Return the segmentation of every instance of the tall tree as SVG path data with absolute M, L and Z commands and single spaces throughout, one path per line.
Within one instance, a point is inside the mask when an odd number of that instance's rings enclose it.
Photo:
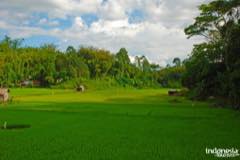
M 173 64 L 175 64 L 175 66 L 180 66 L 181 64 L 181 62 L 180 58 L 176 57 L 173 59 Z
M 206 97 L 210 94 L 217 96 L 221 96 L 228 97 L 234 107 L 240 108 L 240 83 L 239 85 L 240 77 L 239 71 L 240 69 L 240 59 L 239 55 L 240 45 L 240 0 L 215 0 L 209 3 L 201 5 L 199 8 L 201 12 L 199 16 L 195 18 L 195 22 L 191 25 L 185 29 L 185 33 L 190 37 L 198 35 L 202 35 L 206 38 L 207 42 L 202 44 L 196 45 L 189 60 L 186 62 L 187 72 L 186 81 L 185 85 L 191 88 L 196 90 L 196 94 L 197 92 L 200 97 Z

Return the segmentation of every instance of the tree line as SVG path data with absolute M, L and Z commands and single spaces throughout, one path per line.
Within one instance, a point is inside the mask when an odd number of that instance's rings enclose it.
M 72 46 L 67 47 L 66 51 L 61 51 L 51 44 L 46 44 L 40 47 L 32 47 L 22 46 L 23 39 L 12 39 L 6 36 L 0 43 L 0 80 L 1 86 L 14 87 L 18 87 L 24 81 L 38 81 L 40 86 L 47 87 L 60 84 L 72 80 L 76 80 L 76 83 L 81 83 L 81 80 L 103 80 L 107 78 L 115 81 L 122 86 L 130 86 L 139 88 L 146 87 L 181 87 L 181 74 L 184 68 L 178 64 L 181 59 L 177 58 L 176 65 L 167 68 L 167 70 L 163 69 L 157 64 L 150 63 L 148 59 L 144 56 L 136 56 L 134 62 L 131 62 L 129 57 L 128 52 L 125 48 L 121 48 L 115 55 L 109 51 L 92 47 L 81 47 L 77 49 Z

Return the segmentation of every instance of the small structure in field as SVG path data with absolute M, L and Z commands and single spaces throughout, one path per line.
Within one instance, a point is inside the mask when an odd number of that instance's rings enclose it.
M 76 87 L 76 91 L 80 92 L 84 92 L 85 91 L 85 87 L 82 85 L 80 85 Z
M 0 101 L 3 102 L 7 102 L 9 98 L 9 89 L 5 88 L 0 88 Z
M 37 80 L 23 80 L 25 81 L 21 81 L 19 85 L 21 87 L 34 87 L 32 86 L 36 87 L 40 86 L 41 82 Z
M 32 82 L 32 86 L 37 87 L 41 85 L 41 82 L 38 80 L 33 80 Z
M 168 95 L 171 96 L 178 96 L 179 95 L 179 91 L 176 90 L 176 89 L 172 89 L 168 91 Z

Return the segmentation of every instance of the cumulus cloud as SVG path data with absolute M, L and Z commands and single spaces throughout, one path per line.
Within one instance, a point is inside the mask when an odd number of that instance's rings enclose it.
M 143 24 L 130 24 L 128 20 L 129 19 L 123 19 L 119 20 L 111 20 L 113 21 L 105 20 L 100 20 L 96 22 L 92 23 L 92 24 L 89 29 L 91 31 L 94 33 L 103 33 L 109 36 L 118 37 L 124 36 L 129 37 L 134 37 L 137 33 L 142 31 L 144 28 Z
M 172 58 L 177 57 L 185 58 L 191 51 L 193 43 L 199 40 L 187 40 L 183 32 L 184 27 L 191 23 L 194 17 L 198 14 L 197 7 L 200 4 L 209 0 L 131 0 L 43 0 L 39 1 L 31 0 L 0 0 L 0 28 L 5 30 L 12 36 L 16 38 L 27 38 L 33 36 L 43 35 L 57 37 L 59 41 L 60 48 L 63 49 L 72 44 L 76 46 L 83 45 L 93 46 L 105 48 L 115 52 L 122 47 L 127 47 L 132 58 L 136 55 L 144 55 L 154 62 L 164 65 L 169 62 Z M 98 18 L 87 24 L 83 16 L 87 14 L 94 15 Z M 65 24 L 60 23 L 60 20 L 66 20 L 70 23 L 69 27 L 63 27 Z M 131 21 L 133 15 L 137 15 L 140 21 Z M 52 28 L 44 28 L 49 25 Z
M 101 7 L 100 6 L 98 12 L 100 13 L 100 17 L 103 19 L 108 19 L 113 20 L 126 18 L 126 15 L 124 6 L 120 5 L 118 1 L 110 1 L 103 3 Z
M 56 20 L 49 21 L 47 18 L 43 18 L 39 20 L 38 24 L 42 26 L 58 26 L 59 24 L 60 23 Z
M 47 13 L 50 17 L 57 18 L 62 18 L 68 15 L 75 15 L 85 13 L 91 13 L 94 12 L 95 14 L 98 8 L 101 4 L 102 0 L 1 0 L 0 3 L 1 9 L 7 9 L 12 11 L 13 12 L 20 12 L 28 14 L 34 12 Z

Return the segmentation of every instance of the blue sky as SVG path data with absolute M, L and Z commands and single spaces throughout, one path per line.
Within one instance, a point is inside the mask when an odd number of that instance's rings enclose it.
M 37 46 L 47 43 L 53 43 L 63 50 L 69 45 L 77 47 L 81 45 L 98 47 L 107 49 L 114 53 L 118 51 L 121 47 L 127 48 L 131 57 L 138 55 L 144 55 L 153 62 L 165 65 L 175 57 L 185 58 L 191 51 L 193 44 L 199 41 L 198 39 L 187 40 L 183 32 L 184 27 L 192 23 L 194 18 L 198 13 L 196 6 L 208 0 L 116 0 L 35 0 L 0 0 L 0 39 L 6 35 L 15 38 L 25 38 L 24 45 Z

